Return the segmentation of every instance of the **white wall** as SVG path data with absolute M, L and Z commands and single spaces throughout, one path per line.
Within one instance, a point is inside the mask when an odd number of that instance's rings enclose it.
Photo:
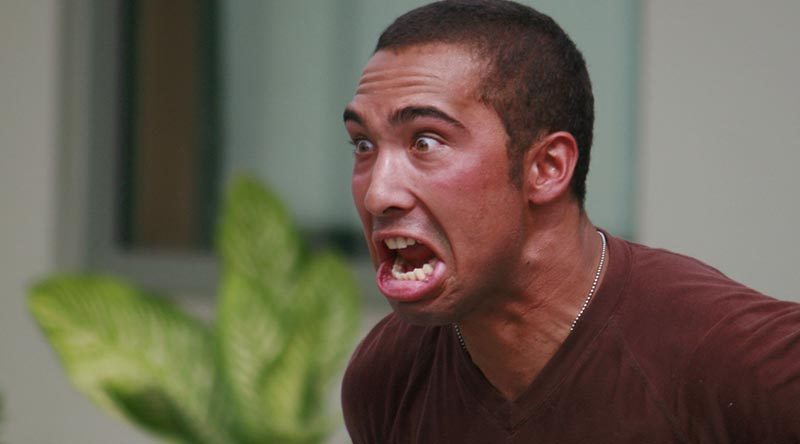
M 800 59 L 798 55 L 800 2 L 789 0 L 752 1 L 748 0 L 646 1 L 642 26 L 641 131 L 638 174 L 638 240 L 686 253 L 712 264 L 734 278 L 778 298 L 800 300 L 800 234 L 800 180 Z
M 72 390 L 51 351 L 46 346 L 25 307 L 25 290 L 32 280 L 52 270 L 55 265 L 58 241 L 56 232 L 61 218 L 57 213 L 60 164 L 60 77 L 62 70 L 60 47 L 62 16 L 61 2 L 54 0 L 8 0 L 0 2 L 0 392 L 4 398 L 5 416 L 0 426 L 0 442 L 12 444 L 140 444 L 154 442 L 135 430 L 100 412 Z

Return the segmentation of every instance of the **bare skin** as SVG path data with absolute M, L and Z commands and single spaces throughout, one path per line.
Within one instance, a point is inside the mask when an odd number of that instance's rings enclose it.
M 559 228 L 537 240 L 531 239 L 531 245 L 537 245 L 530 257 L 530 270 L 540 270 L 532 286 L 516 297 L 508 297 L 458 322 L 467 347 L 473 361 L 491 383 L 506 399 L 514 400 L 527 389 L 570 333 L 570 327 L 587 295 L 600 258 L 601 242 L 594 228 L 584 213 L 572 217 L 569 225 L 562 220 Z M 570 245 L 565 245 L 564 239 L 571 239 Z
M 500 393 L 510 400 L 517 398 L 532 382 L 569 334 L 569 328 L 589 292 L 600 255 L 602 241 L 568 187 L 578 156 L 575 140 L 569 133 L 558 131 L 541 135 L 524 155 L 522 187 L 514 185 L 509 178 L 510 167 L 506 149 L 508 137 L 496 111 L 476 98 L 475 90 L 483 64 L 460 46 L 433 44 L 376 53 L 365 68 L 357 92 L 345 111 L 345 124 L 356 148 L 351 190 L 378 273 L 376 282 L 397 313 L 411 323 L 437 325 L 458 322 L 473 361 Z M 428 256 L 436 257 L 436 270 L 422 281 L 398 281 L 387 272 L 396 253 L 385 246 L 386 240 L 397 236 L 414 238 Z

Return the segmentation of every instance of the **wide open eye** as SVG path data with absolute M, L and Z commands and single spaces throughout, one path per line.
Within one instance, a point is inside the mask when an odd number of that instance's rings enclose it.
M 362 154 L 366 154 L 373 151 L 375 147 L 373 143 L 366 139 L 357 139 L 351 142 L 354 147 L 354 153 L 357 155 Z
M 428 136 L 420 136 L 415 139 L 413 144 L 412 149 L 418 152 L 423 153 L 429 152 L 437 149 L 441 147 L 442 143 L 432 137 Z

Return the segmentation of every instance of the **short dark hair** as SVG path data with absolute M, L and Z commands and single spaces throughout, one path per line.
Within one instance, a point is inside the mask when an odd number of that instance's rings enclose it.
M 412 46 L 434 43 L 464 45 L 486 61 L 488 66 L 478 87 L 478 98 L 497 112 L 509 137 L 508 153 L 511 163 L 511 181 L 521 186 L 521 159 L 527 148 L 545 132 L 568 131 L 577 141 L 579 156 L 571 182 L 571 190 L 582 207 L 587 189 L 585 183 L 588 172 L 593 133 L 594 101 L 590 81 L 583 56 L 569 37 L 550 17 L 529 7 L 505 0 L 445 0 L 419 7 L 397 18 L 380 36 L 375 52 L 386 49 L 401 49 Z

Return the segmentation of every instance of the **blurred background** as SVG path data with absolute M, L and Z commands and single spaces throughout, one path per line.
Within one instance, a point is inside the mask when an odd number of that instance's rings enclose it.
M 170 294 L 185 308 L 208 319 L 212 318 L 218 266 L 210 248 L 221 188 L 233 172 L 250 171 L 278 190 L 313 246 L 337 248 L 347 255 L 364 288 L 365 329 L 389 310 L 375 290 L 349 191 L 351 155 L 340 117 L 380 31 L 396 16 L 424 1 L 95 0 L 0 0 L 0 392 L 6 404 L 0 439 L 8 444 L 144 444 L 155 440 L 101 412 L 75 392 L 25 309 L 25 290 L 33 280 L 58 270 L 88 270 L 125 276 L 146 287 Z M 800 301 L 800 236 L 800 203 L 796 169 L 800 162 L 800 63 L 798 58 L 800 3 L 791 0 L 601 1 L 525 1 L 557 19 L 585 54 L 595 89 L 597 122 L 587 209 L 594 222 L 625 238 L 695 256 L 745 284 L 782 299 Z M 332 442 L 347 442 L 341 431 Z

